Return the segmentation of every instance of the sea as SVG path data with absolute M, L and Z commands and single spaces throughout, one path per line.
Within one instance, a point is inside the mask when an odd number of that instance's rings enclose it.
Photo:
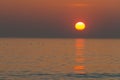
M 0 38 L 0 80 L 120 80 L 120 39 L 88 39 L 78 38 L 74 39 L 54 38 Z

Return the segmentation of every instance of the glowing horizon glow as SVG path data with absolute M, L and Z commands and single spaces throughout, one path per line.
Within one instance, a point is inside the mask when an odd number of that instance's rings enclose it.
M 81 31 L 85 29 L 85 24 L 82 22 L 77 22 L 75 25 L 75 29 L 79 31 Z

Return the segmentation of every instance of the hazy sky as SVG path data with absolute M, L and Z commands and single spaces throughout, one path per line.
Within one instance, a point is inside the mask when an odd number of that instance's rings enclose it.
M 68 38 L 77 37 L 119 37 L 120 39 L 120 0 L 0 0 L 0 37 L 70 37 Z M 86 29 L 84 31 L 80 32 L 81 31 L 76 31 L 74 28 L 75 23 L 79 21 L 83 21 L 86 25 Z

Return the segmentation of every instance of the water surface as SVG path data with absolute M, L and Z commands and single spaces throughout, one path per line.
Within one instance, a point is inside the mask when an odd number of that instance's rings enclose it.
M 0 41 L 0 80 L 100 80 L 116 80 L 120 79 L 120 40 L 118 39 L 25 39 L 5 38 L 1 38 Z

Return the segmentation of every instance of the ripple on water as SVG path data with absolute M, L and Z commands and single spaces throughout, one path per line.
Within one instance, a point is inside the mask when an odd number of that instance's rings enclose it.
M 71 73 L 63 74 L 65 73 L 55 74 L 51 74 L 47 73 L 37 72 L 24 71 L 22 72 L 9 72 L 5 73 L 5 72 L 0 74 L 0 80 L 11 80 L 15 79 L 18 80 L 16 79 L 25 80 L 23 79 L 29 80 L 33 80 L 35 78 L 37 80 L 41 79 L 42 80 L 53 80 L 51 79 L 55 80 L 60 79 L 66 80 L 75 79 L 73 80 L 82 79 L 89 79 L 87 80 L 92 79 L 99 79 L 110 78 L 114 78 L 115 79 L 120 78 L 120 73 L 96 73 L 82 74 L 77 74 Z

